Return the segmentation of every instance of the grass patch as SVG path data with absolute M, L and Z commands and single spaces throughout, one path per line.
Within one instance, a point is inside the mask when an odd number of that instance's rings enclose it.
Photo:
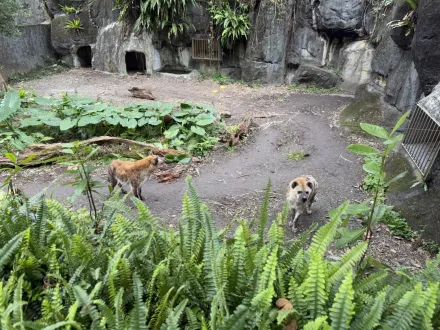
M 9 76 L 8 81 L 9 84 L 14 84 L 31 80 L 44 78 L 45 77 L 59 73 L 67 71 L 70 67 L 63 61 L 59 61 L 54 64 L 47 63 L 47 66 L 39 67 L 31 70 L 24 73 L 19 73 Z
M 331 93 L 342 92 L 343 90 L 337 87 L 327 88 L 321 88 L 314 85 L 298 85 L 295 84 L 288 86 L 288 88 L 297 91 L 315 94 L 326 94 Z
M 302 150 L 293 151 L 288 153 L 287 155 L 287 159 L 296 161 L 300 161 L 304 159 L 304 158 L 308 156 L 308 155 L 305 151 L 301 149 Z

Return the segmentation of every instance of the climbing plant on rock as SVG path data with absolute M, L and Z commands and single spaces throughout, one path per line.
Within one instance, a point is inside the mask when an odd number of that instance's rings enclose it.
M 195 0 L 115 0 L 114 8 L 120 10 L 120 21 L 124 20 L 134 24 L 134 30 L 137 34 L 144 29 L 148 32 L 156 33 L 167 32 L 169 38 L 177 36 L 193 26 L 186 19 L 187 11 L 190 6 L 195 5 Z

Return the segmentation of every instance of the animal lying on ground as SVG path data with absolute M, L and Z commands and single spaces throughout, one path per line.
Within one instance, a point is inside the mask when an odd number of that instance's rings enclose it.
M 318 186 L 317 181 L 310 175 L 303 175 L 291 181 L 289 185 L 287 196 L 287 201 L 289 202 L 291 213 L 292 219 L 289 224 L 294 232 L 296 231 L 295 226 L 297 221 L 301 214 L 306 210 L 309 215 L 312 213 L 311 206 L 314 201 Z
M 143 201 L 145 200 L 142 195 L 141 188 L 143 183 L 148 177 L 157 167 L 161 162 L 158 156 L 150 155 L 143 159 L 136 161 L 125 161 L 115 160 L 108 166 L 108 180 L 113 188 L 117 185 L 121 187 L 122 193 L 127 193 L 123 188 L 123 184 L 129 183 L 131 187 L 133 195 L 137 198 Z

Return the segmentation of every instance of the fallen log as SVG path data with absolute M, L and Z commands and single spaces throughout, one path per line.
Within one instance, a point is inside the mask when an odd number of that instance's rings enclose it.
M 240 124 L 237 130 L 231 137 L 229 141 L 229 146 L 236 146 L 239 142 L 242 136 L 246 134 L 248 134 L 249 129 L 252 123 L 252 115 L 248 114 Z
M 132 97 L 150 100 L 154 100 L 156 99 L 149 88 L 143 88 L 133 87 L 128 90 L 129 91 L 132 93 Z
M 27 147 L 20 154 L 17 159 L 19 162 L 25 159 L 31 155 L 35 155 L 31 162 L 26 163 L 26 167 L 39 166 L 43 164 L 53 163 L 57 160 L 56 158 L 62 155 L 62 143 L 54 143 L 52 144 L 34 144 Z M 181 152 L 173 149 L 159 148 L 151 144 L 117 137 L 101 136 L 79 142 L 81 146 L 86 146 L 92 144 L 104 145 L 105 144 L 119 144 L 117 143 L 144 148 L 146 149 L 141 152 L 145 154 L 149 152 L 159 156 L 164 156 L 168 154 L 177 155 L 183 154 Z M 7 167 L 13 167 L 14 165 L 7 157 L 0 157 L 0 168 Z
M 180 177 L 180 176 L 187 168 L 187 166 L 176 166 L 176 167 L 166 170 L 160 171 L 155 173 L 155 175 L 159 183 L 166 182 L 166 183 L 170 183 Z

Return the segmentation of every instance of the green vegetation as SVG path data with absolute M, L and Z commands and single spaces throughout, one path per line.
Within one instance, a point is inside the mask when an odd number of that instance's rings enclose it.
M 4 149 L 8 151 L 13 149 L 22 150 L 28 145 L 52 139 L 63 142 L 85 139 L 96 136 L 107 135 L 154 142 L 161 147 L 169 147 L 199 155 L 203 155 L 218 142 L 217 135 L 224 128 L 215 109 L 209 106 L 187 103 L 182 103 L 177 106 L 170 103 L 154 102 L 128 105 L 121 108 L 85 97 L 65 94 L 60 99 L 39 97 L 16 91 L 9 91 L 5 96 L 1 104 L 0 129 L 0 140 Z
M 33 80 L 43 78 L 48 76 L 66 71 L 70 67 L 63 61 L 58 61 L 55 63 L 51 62 L 47 62 L 45 66 L 36 68 L 26 72 L 27 73 L 19 73 L 9 76 L 8 81 L 11 84 Z
M 21 7 L 17 1 L 13 0 L 1 0 L 0 5 L 0 34 L 8 36 L 15 36 L 19 34 L 19 31 L 15 25 L 15 18 L 18 12 Z
M 305 151 L 301 149 L 302 150 L 293 151 L 287 154 L 287 159 L 297 161 L 303 160 L 307 155 Z
M 336 87 L 328 88 L 323 88 L 317 87 L 314 85 L 298 85 L 295 84 L 288 86 L 288 88 L 296 91 L 309 93 L 318 94 L 325 94 L 332 93 L 341 92 L 342 90 Z
M 0 205 L 0 275 L 0 322 L 5 329 L 200 329 L 276 329 L 296 321 L 300 329 L 374 329 L 379 325 L 397 329 L 431 329 L 439 325 L 439 306 L 440 256 L 430 262 L 416 276 L 403 269 L 395 272 L 369 257 L 361 260 L 367 249 L 367 242 L 360 242 L 334 261 L 325 260 L 324 255 L 331 244 L 344 217 L 353 206 L 347 202 L 329 213 L 330 221 L 316 232 L 309 243 L 309 238 L 314 226 L 294 240 L 285 240 L 286 208 L 270 223 L 268 217 L 270 184 L 267 188 L 259 217 L 256 221 L 237 220 L 235 234 L 230 235 L 227 230 L 217 231 L 208 207 L 202 203 L 188 178 L 188 192 L 183 199 L 179 231 L 161 227 L 143 203 L 136 199 L 137 215 L 127 208 L 117 193 L 104 203 L 101 220 L 98 224 L 85 210 L 71 211 L 55 200 L 45 198 L 44 192 L 29 199 L 19 196 L 3 196 Z M 279 312 L 275 304 L 279 298 L 285 298 L 294 307 Z
M 83 26 L 81 21 L 78 17 L 77 19 L 68 20 L 66 23 L 65 28 L 68 29 L 75 30 L 77 32 L 83 29 Z
M 119 21 L 124 20 L 134 24 L 134 31 L 138 33 L 144 29 L 148 32 L 160 33 L 164 32 L 168 34 L 168 38 L 176 37 L 191 28 L 191 24 L 186 19 L 187 10 L 190 6 L 195 5 L 195 0 L 115 0 L 114 7 L 120 11 Z
M 82 10 L 81 6 L 75 6 L 59 5 L 61 10 L 65 12 L 67 14 L 72 14 L 79 15 Z
M 210 2 L 210 10 L 211 16 L 220 34 L 221 32 L 221 40 L 223 45 L 229 45 L 229 46 L 242 39 L 246 39 L 248 36 L 250 28 L 249 15 L 249 5 L 244 1 L 233 0 L 229 1 L 218 1 L 214 0 Z

